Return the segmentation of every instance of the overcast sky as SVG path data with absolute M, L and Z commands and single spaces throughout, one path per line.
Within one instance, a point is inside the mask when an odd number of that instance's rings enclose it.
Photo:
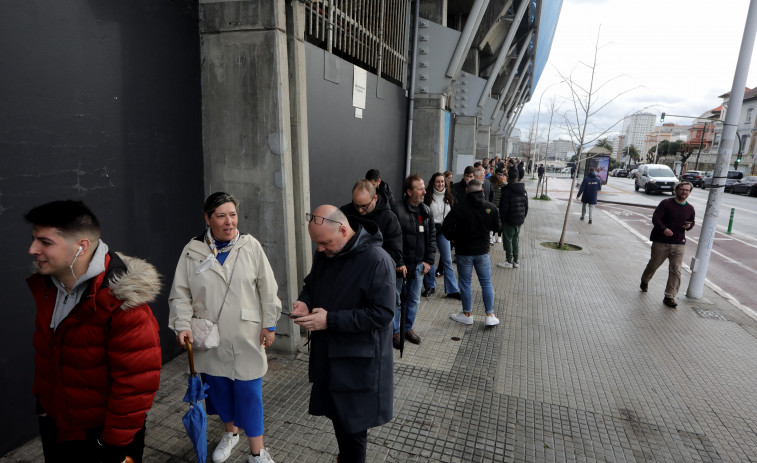
M 606 130 L 626 115 L 650 106 L 649 112 L 697 116 L 722 104 L 718 96 L 730 91 L 732 84 L 750 0 L 724 0 L 717 2 L 710 0 L 564 0 L 549 59 L 530 101 L 525 106 L 515 127 L 521 128 L 521 138 L 525 140 L 537 114 L 541 98 L 539 130 L 541 139 L 546 139 L 549 116 L 548 104 L 553 95 L 561 109 L 555 113 L 550 138 L 568 138 L 563 115 L 574 106 L 568 98 L 570 93 L 558 73 L 573 75 L 574 80 L 589 87 L 588 68 L 579 63 L 592 63 L 598 31 L 600 48 L 596 67 L 595 86 L 611 81 L 597 95 L 596 108 L 624 91 L 629 91 L 616 99 L 591 119 L 589 129 L 595 134 Z M 757 87 L 757 57 L 753 55 L 746 87 Z M 691 120 L 666 116 L 665 122 L 689 124 Z M 618 124 L 610 133 L 618 133 L 623 125 Z

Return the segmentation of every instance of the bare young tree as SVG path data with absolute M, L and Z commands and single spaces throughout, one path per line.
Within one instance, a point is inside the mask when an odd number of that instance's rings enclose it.
M 589 157 L 583 154 L 583 147 L 602 137 L 619 124 L 625 117 L 618 120 L 603 130 L 599 129 L 587 136 L 587 130 L 590 125 L 594 128 L 592 118 L 614 101 L 621 96 L 640 87 L 635 87 L 616 94 L 611 98 L 600 98 L 600 94 L 605 86 L 622 76 L 616 76 L 600 84 L 595 83 L 598 67 L 598 55 L 601 48 L 599 44 L 601 27 L 600 25 L 594 47 L 593 61 L 589 63 L 579 62 L 588 72 L 588 84 L 580 81 L 572 72 L 566 75 L 558 71 L 558 73 L 568 87 L 569 93 L 568 101 L 572 104 L 572 109 L 565 114 L 565 122 L 572 139 L 578 140 L 578 146 L 576 162 L 577 167 Z M 576 168 L 571 179 L 571 186 L 565 214 L 564 222 L 559 243 L 560 249 L 565 243 L 565 238 L 568 220 L 575 187 L 575 178 L 578 168 Z

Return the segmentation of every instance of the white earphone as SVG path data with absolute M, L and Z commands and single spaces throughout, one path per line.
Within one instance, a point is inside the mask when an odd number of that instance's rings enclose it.
M 78 257 L 83 251 L 83 250 L 82 246 L 79 246 L 79 248 L 75 255 L 71 264 L 69 267 L 73 276 L 75 281 L 78 280 L 74 272 L 73 267 Z

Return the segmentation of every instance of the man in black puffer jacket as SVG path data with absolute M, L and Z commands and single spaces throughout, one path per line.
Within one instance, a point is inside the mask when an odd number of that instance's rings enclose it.
M 354 186 L 352 192 L 352 202 L 344 205 L 340 209 L 347 217 L 358 217 L 370 220 L 378 226 L 382 239 L 382 247 L 393 259 L 396 267 L 402 266 L 402 232 L 396 215 L 392 211 L 388 203 L 384 197 L 378 194 L 371 181 L 367 180 L 359 180 Z
M 508 179 L 508 184 L 503 188 L 500 200 L 499 211 L 502 223 L 503 245 L 506 255 L 506 261 L 496 265 L 502 268 L 515 268 L 519 267 L 519 231 L 521 226 L 524 222 L 528 211 L 528 197 L 523 183 L 517 181 L 517 176 L 510 175 Z
M 450 318 L 459 323 L 466 325 L 472 325 L 471 277 L 474 266 L 481 286 L 486 315 L 485 320 L 485 326 L 495 326 L 500 322 L 493 313 L 494 290 L 491 281 L 491 266 L 489 256 L 490 245 L 488 239 L 490 232 L 497 232 L 501 228 L 497 209 L 495 205 L 485 200 L 481 181 L 473 179 L 468 182 L 466 195 L 463 202 L 456 203 L 446 217 L 442 226 L 442 232 L 447 239 L 455 242 L 459 285 L 463 308 L 463 312 L 452 314 Z

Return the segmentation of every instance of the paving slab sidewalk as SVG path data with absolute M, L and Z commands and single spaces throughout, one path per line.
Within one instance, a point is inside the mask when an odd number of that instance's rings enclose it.
M 368 462 L 717 461 L 757 461 L 757 323 L 708 287 L 702 299 L 690 300 L 679 294 L 679 308 L 673 311 L 662 304 L 667 269 L 661 267 L 646 294 L 638 291 L 639 278 L 649 256 L 649 246 L 602 210 L 596 210 L 593 225 L 577 220 L 581 207 L 572 207 L 566 242 L 583 247 L 580 251 L 557 251 L 542 247 L 541 242 L 558 240 L 565 212 L 565 201 L 530 201 L 529 215 L 521 233 L 521 267 L 503 270 L 494 266 L 505 258 L 500 244 L 492 247 L 492 271 L 495 290 L 495 312 L 501 321 L 498 327 L 486 328 L 479 286 L 474 282 L 474 325 L 467 327 L 449 320 L 449 314 L 460 309 L 459 301 L 445 299 L 441 277 L 436 295 L 423 299 L 415 329 L 423 339 L 421 346 L 409 344 L 402 359 L 395 355 L 395 417 L 391 423 L 369 431 Z M 264 380 L 265 442 L 276 462 L 331 462 L 338 450 L 329 420 L 308 415 L 307 348 L 294 358 L 270 357 L 270 369 Z M 181 356 L 164 365 L 160 390 L 149 416 L 145 462 L 189 462 L 196 460 L 180 420 L 187 407 L 181 400 L 186 386 L 186 356 Z M 43 461 L 37 438 L 0 458 L 0 463 Z M 222 426 L 216 417 L 211 417 L 209 428 L 210 451 L 221 436 Z M 245 445 L 239 444 L 228 462 L 246 462 Z M 527 187 L 533 197 L 535 182 L 528 180 Z M 684 272 L 682 289 L 690 276 Z

